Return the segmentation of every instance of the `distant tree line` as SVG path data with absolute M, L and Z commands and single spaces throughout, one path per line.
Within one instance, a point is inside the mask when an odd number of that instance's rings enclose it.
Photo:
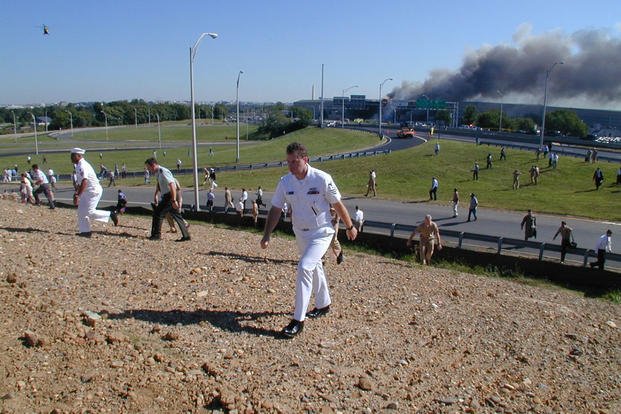
M 13 133 L 13 113 L 19 130 L 23 126 L 27 131 L 32 129 L 32 113 L 38 118 L 45 116 L 51 119 L 48 130 L 70 129 L 72 118 L 74 128 L 104 126 L 106 116 L 109 125 L 132 125 L 136 122 L 140 124 L 157 121 L 158 115 L 161 121 L 191 119 L 191 106 L 185 103 L 153 103 L 136 99 L 131 101 L 118 101 L 103 103 L 52 105 L 40 107 L 12 109 L 0 108 L 0 123 L 5 124 L 2 133 Z M 196 118 L 220 120 L 225 120 L 231 107 L 223 103 L 218 103 L 213 105 L 199 104 L 195 106 Z
M 257 131 L 258 134 L 271 138 L 277 137 L 290 132 L 307 127 L 310 123 L 312 119 L 312 112 L 304 108 L 295 106 L 287 108 L 283 103 L 279 102 L 271 106 L 264 108 L 267 114 L 261 123 Z
M 586 137 L 588 133 L 588 126 L 583 120 L 579 118 L 575 112 L 570 110 L 557 110 L 546 113 L 545 134 L 550 136 L 559 135 L 564 135 L 582 138 Z M 500 123 L 500 110 L 492 110 L 479 113 L 473 105 L 468 105 L 464 110 L 462 118 L 462 124 L 471 125 L 486 129 L 498 130 Z M 533 115 L 512 118 L 503 112 L 502 117 L 502 129 L 506 131 L 522 132 L 527 133 L 536 133 L 536 125 L 541 125 L 541 116 Z

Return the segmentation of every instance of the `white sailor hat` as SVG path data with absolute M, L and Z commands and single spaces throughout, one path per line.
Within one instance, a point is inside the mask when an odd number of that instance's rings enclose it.
M 85 154 L 85 150 L 80 148 L 79 148 L 75 147 L 77 148 L 72 148 L 71 151 L 72 154 L 78 154 L 82 155 Z

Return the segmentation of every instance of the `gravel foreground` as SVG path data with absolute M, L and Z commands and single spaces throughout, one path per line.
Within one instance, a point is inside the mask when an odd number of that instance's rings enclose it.
M 304 332 L 292 340 L 281 339 L 280 330 L 288 323 L 292 312 L 297 252 L 293 240 L 275 235 L 268 250 L 259 249 L 260 234 L 191 224 L 191 243 L 173 243 L 180 236 L 163 233 L 163 241 L 149 242 L 150 218 L 123 215 L 119 226 L 95 224 L 92 239 L 77 238 L 75 210 L 24 206 L 6 195 L 0 202 L 0 413 L 154 413 L 158 412 L 305 413 L 393 412 L 414 413 L 621 413 L 621 306 L 568 291 L 528 286 L 509 281 L 420 266 L 381 257 L 346 251 L 346 262 L 338 266 L 330 255 L 326 266 L 333 300 L 332 311 L 326 317 L 306 321 Z

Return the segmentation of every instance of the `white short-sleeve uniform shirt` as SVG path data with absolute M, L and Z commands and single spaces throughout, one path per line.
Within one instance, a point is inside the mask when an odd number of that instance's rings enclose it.
M 341 195 L 332 178 L 329 174 L 308 165 L 308 169 L 306 177 L 300 181 L 291 173 L 282 177 L 276 189 L 271 202 L 272 206 L 282 209 L 286 203 L 291 211 L 294 230 L 308 231 L 323 227 L 332 228 L 330 212 L 330 204 L 341 201 Z

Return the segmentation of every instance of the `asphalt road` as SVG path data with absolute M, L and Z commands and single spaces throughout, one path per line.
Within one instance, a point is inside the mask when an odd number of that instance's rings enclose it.
M 478 221 L 467 222 L 467 195 L 462 195 L 458 218 L 452 218 L 452 207 L 449 201 L 451 194 L 440 192 L 439 199 L 446 201 L 430 202 L 426 200 L 390 201 L 377 198 L 360 196 L 345 196 L 344 202 L 352 216 L 356 205 L 363 210 L 366 220 L 409 225 L 415 225 L 421 222 L 426 214 L 431 214 L 441 229 L 445 229 L 510 238 L 522 239 L 524 234 L 520 228 L 520 224 L 525 213 L 485 208 L 478 208 Z M 560 220 L 565 220 L 574 230 L 574 236 L 579 247 L 593 248 L 598 237 L 611 227 L 613 233 L 613 250 L 615 246 L 614 239 L 621 231 L 621 223 L 610 222 L 535 213 L 537 218 L 538 237 L 535 241 L 544 242 L 559 243 L 559 238 L 552 242 L 552 238 L 560 225 Z M 148 208 L 153 200 L 154 186 L 122 188 L 127 194 L 130 205 L 141 205 Z M 116 205 L 118 187 L 105 187 L 100 206 Z M 57 189 L 56 196 L 59 201 L 71 203 L 73 191 L 71 188 L 66 187 Z M 224 202 L 222 192 L 217 192 L 215 207 L 221 209 Z M 189 189 L 184 192 L 186 205 L 193 199 L 193 191 Z M 264 199 L 269 210 L 272 193 L 264 192 Z M 200 190 L 199 195 L 202 204 L 206 202 L 207 190 Z M 466 243 L 491 248 L 495 247 L 479 242 Z M 536 255 L 537 251 L 524 249 L 520 253 Z M 233 189 L 233 197 L 238 199 L 241 189 Z M 581 263 L 580 257 L 573 257 L 573 261 Z M 253 198 L 253 192 L 249 190 L 249 197 Z M 263 214 L 268 210 L 262 209 Z
M 424 199 L 416 198 L 406 201 L 393 201 L 349 195 L 343 200 L 352 215 L 356 204 L 364 211 L 366 220 L 407 225 L 415 225 L 421 222 L 426 214 L 431 214 L 441 228 L 473 233 L 521 239 L 523 235 L 520 224 L 525 212 L 519 212 L 482 208 L 478 208 L 478 220 L 474 222 L 467 222 L 467 207 L 469 199 L 468 194 L 462 194 L 458 218 L 452 218 L 451 191 L 440 191 L 438 195 L 441 201 L 432 203 Z M 544 215 L 535 213 L 537 217 L 538 236 L 537 241 L 556 243 L 552 238 L 558 229 L 561 220 L 565 220 L 574 230 L 574 236 L 579 247 L 593 248 L 597 239 L 609 227 L 613 232 L 613 250 L 615 235 L 621 231 L 621 223 L 585 219 L 568 216 Z M 131 204 L 148 207 L 153 198 L 154 187 L 123 188 Z M 411 147 L 425 142 L 426 134 L 418 134 L 417 138 L 405 139 L 393 138 L 374 149 L 382 150 L 387 149 L 394 151 Z M 104 188 L 101 206 L 116 205 L 117 188 Z M 55 195 L 59 201 L 70 202 L 73 190 L 69 188 L 59 188 Z M 451 136 L 442 136 L 443 139 L 451 139 L 473 141 L 471 137 Z M 185 204 L 190 203 L 193 198 L 192 189 L 185 191 Z M 223 204 L 222 192 L 217 192 L 215 205 L 220 208 Z M 198 195 L 202 203 L 206 203 L 206 190 L 201 190 Z M 270 206 L 271 193 L 264 192 L 264 201 Z M 240 189 L 233 189 L 233 196 L 238 199 Z M 527 254 L 537 254 L 532 251 L 523 251 Z M 572 260 L 581 261 L 577 256 Z M 251 200 L 254 195 L 250 192 Z M 387 133 L 393 132 L 387 129 Z

